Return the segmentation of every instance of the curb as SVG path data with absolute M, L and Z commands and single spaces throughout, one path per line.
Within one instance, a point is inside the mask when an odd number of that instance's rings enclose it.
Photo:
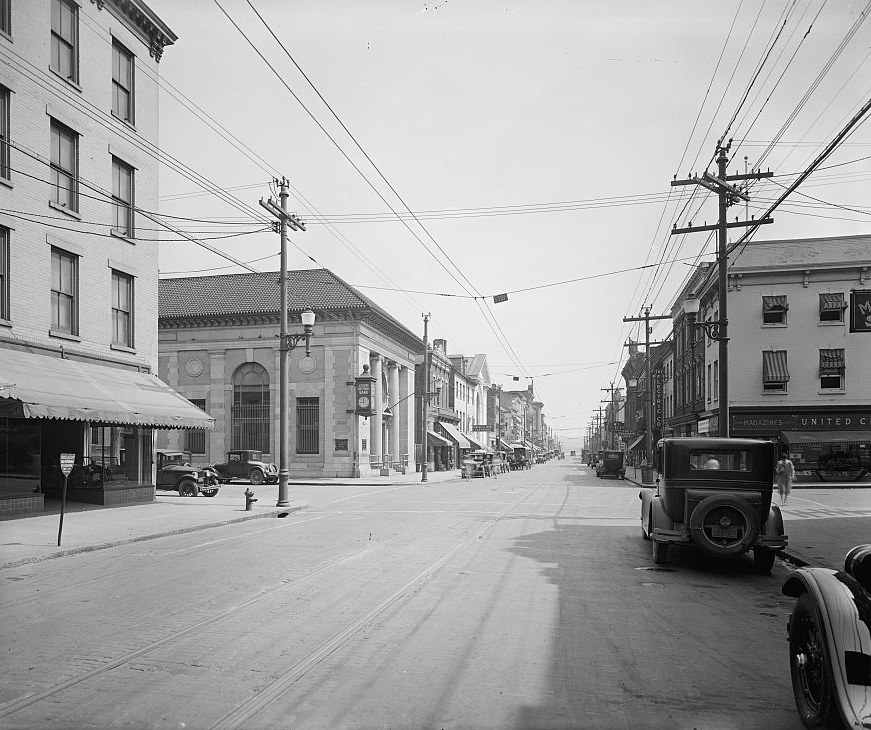
M 135 543 L 238 523 L 255 519 L 270 517 L 280 518 L 301 510 L 308 506 L 303 504 L 285 508 L 274 508 L 267 512 L 262 512 L 223 520 L 215 522 L 192 525 L 134 537 L 115 540 L 107 542 L 62 550 L 51 554 L 24 558 L 0 564 L 0 570 L 7 569 L 72 555 L 97 551 L 122 545 Z

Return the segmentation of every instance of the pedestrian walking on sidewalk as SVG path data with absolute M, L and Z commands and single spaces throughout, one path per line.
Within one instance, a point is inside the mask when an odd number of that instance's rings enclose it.
M 775 482 L 781 501 L 781 505 L 786 505 L 790 494 L 793 480 L 795 476 L 794 466 L 787 454 L 784 450 L 775 467 Z

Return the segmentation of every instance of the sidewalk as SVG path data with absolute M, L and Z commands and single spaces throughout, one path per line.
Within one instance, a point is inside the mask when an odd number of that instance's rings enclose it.
M 181 497 L 175 492 L 157 490 L 155 502 L 117 507 L 108 507 L 69 501 L 65 506 L 60 548 L 58 542 L 61 500 L 47 499 L 44 513 L 0 517 L 0 569 L 91 551 L 254 519 L 281 517 L 309 506 L 294 493 L 294 487 L 315 486 L 371 488 L 421 484 L 421 473 L 395 474 L 386 477 L 289 480 L 289 506 L 277 508 L 278 485 L 263 485 L 256 487 L 243 483 L 224 484 L 216 497 Z M 458 470 L 447 472 L 428 472 L 428 485 L 461 478 Z M 246 511 L 244 491 L 249 488 L 253 490 L 257 499 L 251 511 Z

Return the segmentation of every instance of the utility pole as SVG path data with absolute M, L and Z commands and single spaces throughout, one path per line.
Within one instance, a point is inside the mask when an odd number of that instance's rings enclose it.
M 421 482 L 428 482 L 428 407 L 430 395 L 430 359 L 428 341 L 428 322 L 430 318 L 431 314 L 423 314 L 424 326 L 423 345 L 424 343 L 424 372 L 423 376 L 424 390 L 422 397 L 422 432 L 421 437 L 422 449 Z
M 653 463 L 653 417 L 654 413 L 653 402 L 653 383 L 650 353 L 651 344 L 662 344 L 660 343 L 651 343 L 650 338 L 651 328 L 649 322 L 653 320 L 662 320 L 671 319 L 671 315 L 650 315 L 650 307 L 646 306 L 643 317 L 624 317 L 622 322 L 644 322 L 645 336 L 645 376 L 646 382 L 645 417 L 646 433 L 645 444 L 646 458 L 650 467 Z
M 288 482 L 289 476 L 288 455 L 289 369 L 288 312 L 287 269 L 287 233 L 288 227 L 295 231 L 299 230 L 306 231 L 305 224 L 294 214 L 289 214 L 287 208 L 288 188 L 289 184 L 285 177 L 278 181 L 279 187 L 280 208 L 276 206 L 271 196 L 266 202 L 261 198 L 258 203 L 277 219 L 280 233 L 280 335 L 280 384 L 279 465 L 279 491 L 277 507 L 289 506 Z
M 712 175 L 706 171 L 701 178 L 696 175 L 684 180 L 673 179 L 671 186 L 699 184 L 718 194 L 719 208 L 719 222 L 713 225 L 691 226 L 679 228 L 674 224 L 672 235 L 703 231 L 718 231 L 718 296 L 719 320 L 715 322 L 702 322 L 695 325 L 704 328 L 709 337 L 718 341 L 719 375 L 719 392 L 718 435 L 729 437 L 728 363 L 727 268 L 728 255 L 727 246 L 728 228 L 756 226 L 775 222 L 770 217 L 757 220 L 727 222 L 727 208 L 740 200 L 749 201 L 749 196 L 739 187 L 729 184 L 734 181 L 755 180 L 772 177 L 774 173 L 758 171 L 727 176 L 728 153 L 731 147 L 732 139 L 724 147 L 721 140 L 716 146 L 717 176 Z

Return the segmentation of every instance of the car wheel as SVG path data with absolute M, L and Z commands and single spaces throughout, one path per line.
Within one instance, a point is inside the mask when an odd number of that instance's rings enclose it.
M 249 480 L 251 484 L 255 485 L 259 485 L 263 484 L 264 480 L 264 475 L 262 471 L 258 469 L 252 469 L 249 475 Z
M 792 684 L 797 709 L 805 726 L 809 728 L 832 729 L 842 727 L 835 697 L 834 682 L 823 630 L 817 618 L 812 598 L 805 592 L 798 599 L 791 617 L 789 642 L 790 646 L 790 663 Z
M 179 494 L 183 497 L 196 497 L 198 492 L 196 484 L 190 480 L 183 480 L 178 487 Z
M 702 500 L 692 512 L 688 522 L 693 541 L 710 554 L 719 557 L 743 553 L 756 543 L 759 533 L 759 518 L 753 507 L 744 498 L 720 494 L 710 496 Z
M 658 541 L 652 536 L 652 552 L 653 562 L 658 565 L 665 564 L 667 557 L 668 543 Z
M 215 497 L 218 493 L 218 488 L 212 488 L 208 489 L 202 489 L 201 492 L 204 496 L 209 497 Z
M 766 548 L 758 547 L 754 547 L 753 552 L 754 564 L 756 572 L 765 575 L 769 574 L 774 564 L 776 555 L 774 551 Z

